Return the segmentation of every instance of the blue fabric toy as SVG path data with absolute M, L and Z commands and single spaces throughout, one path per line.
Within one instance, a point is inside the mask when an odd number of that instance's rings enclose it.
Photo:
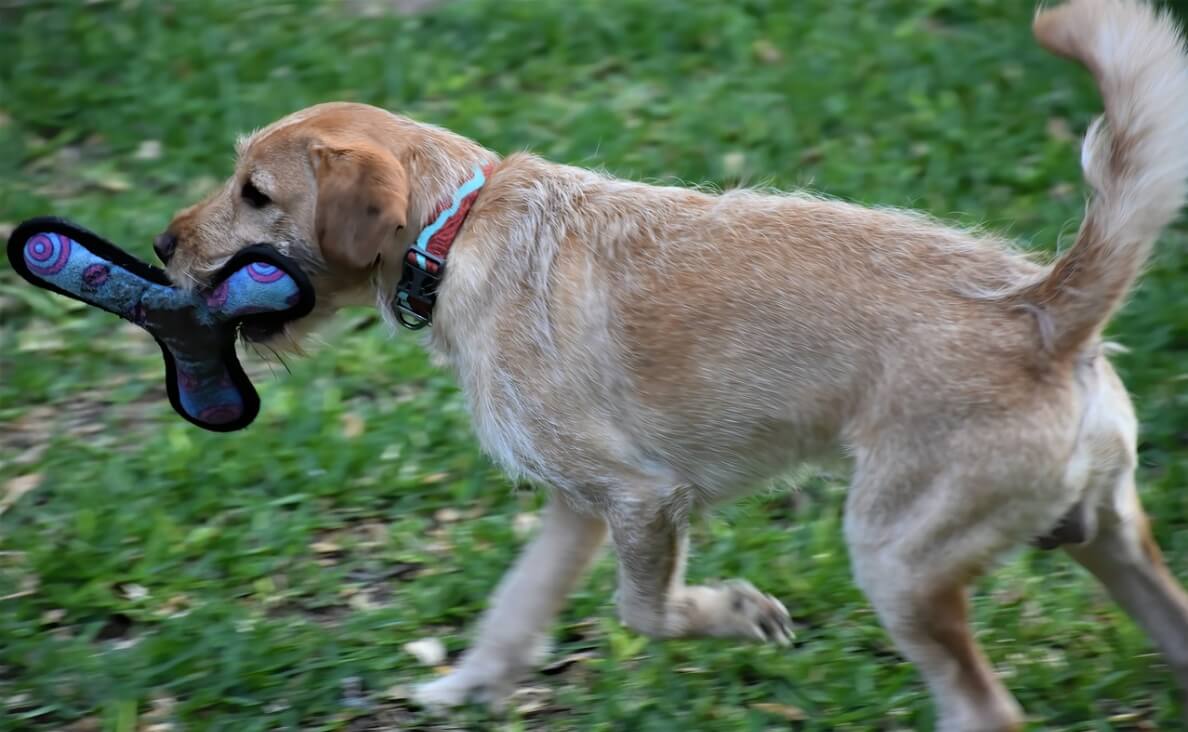
M 259 410 L 259 398 L 236 356 L 235 341 L 242 326 L 261 333 L 278 332 L 285 324 L 309 313 L 314 307 L 314 291 L 307 277 L 293 262 L 268 245 L 249 246 L 232 257 L 204 291 L 186 291 L 173 287 L 164 271 L 135 258 L 87 230 L 57 218 L 45 217 L 25 221 L 10 235 L 7 251 L 11 266 L 29 282 L 115 314 L 147 330 L 160 345 L 165 362 L 167 391 L 172 405 L 183 418 L 204 429 L 222 432 L 238 430 L 252 423 Z

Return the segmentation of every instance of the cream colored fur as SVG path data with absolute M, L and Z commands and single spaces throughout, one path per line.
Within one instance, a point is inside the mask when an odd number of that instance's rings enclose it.
M 965 586 L 1005 552 L 1050 531 L 1064 516 L 1082 531 L 1071 555 L 1093 571 L 1146 628 L 1188 690 L 1188 599 L 1162 565 L 1134 491 L 1135 420 L 1126 394 L 1103 353 L 1098 333 L 1120 305 L 1160 231 L 1181 208 L 1188 176 L 1188 64 L 1172 21 L 1138 0 L 1076 0 L 1037 17 L 1036 34 L 1046 47 L 1085 63 L 1100 82 L 1107 114 L 1088 134 L 1083 164 L 1094 193 L 1076 246 L 1052 265 L 1041 264 L 998 239 L 954 229 L 910 212 L 871 209 L 810 196 L 737 191 L 721 194 L 635 183 L 521 154 L 502 159 L 470 140 L 368 106 L 336 103 L 307 109 L 243 140 L 235 176 L 209 199 L 179 214 L 169 228 L 180 242 L 168 269 L 176 281 L 200 284 L 234 251 L 256 241 L 274 241 L 311 271 L 320 303 L 314 321 L 344 304 L 372 298 L 389 318 L 402 255 L 434 210 L 480 164 L 496 163 L 450 254 L 428 346 L 464 388 L 482 446 L 511 473 L 548 485 L 553 498 L 539 534 L 495 594 L 472 647 L 452 674 L 419 688 L 420 700 L 439 705 L 504 698 L 534 662 L 564 597 L 608 533 L 619 558 L 619 613 L 626 625 L 655 637 L 720 636 L 786 642 L 791 632 L 785 606 L 742 580 L 707 587 L 685 585 L 686 525 L 692 512 L 747 491 L 798 461 L 840 455 L 853 466 L 844 527 L 856 577 L 899 647 L 918 667 L 934 694 L 942 730 L 1017 730 L 1022 713 L 981 654 L 968 629 Z M 249 180 L 272 201 L 252 207 L 240 195 Z

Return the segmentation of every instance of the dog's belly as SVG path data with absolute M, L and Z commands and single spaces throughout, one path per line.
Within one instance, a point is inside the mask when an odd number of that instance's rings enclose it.
M 846 464 L 833 425 L 760 418 L 745 424 L 733 417 L 707 424 L 678 424 L 642 437 L 646 451 L 656 462 L 664 465 L 684 484 L 695 486 L 700 497 L 708 503 L 726 500 L 762 487 L 766 482 L 804 464 L 837 468 Z
M 503 374 L 498 378 L 471 381 L 468 389 L 476 433 L 486 452 L 513 475 L 544 483 L 597 503 L 600 493 L 633 490 L 627 483 L 635 482 L 659 488 L 693 486 L 702 502 L 717 502 L 757 488 L 791 467 L 804 463 L 837 465 L 843 462 L 839 439 L 841 428 L 837 414 L 806 413 L 772 400 L 722 394 L 723 404 L 703 400 L 674 402 L 668 410 L 649 409 L 634 393 L 607 388 L 583 390 L 572 384 L 554 391 L 545 379 L 520 381 Z M 592 398 L 595 391 L 605 398 Z

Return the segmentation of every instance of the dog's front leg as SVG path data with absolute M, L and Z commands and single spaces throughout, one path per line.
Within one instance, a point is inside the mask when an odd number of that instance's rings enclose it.
M 718 585 L 688 586 L 683 583 L 687 545 L 684 507 L 668 505 L 635 504 L 612 512 L 611 530 L 619 562 L 618 610 L 622 622 L 633 630 L 656 638 L 695 637 L 729 637 L 787 644 L 792 636 L 789 615 L 783 604 L 771 596 L 761 592 L 745 580 L 732 580 Z
M 418 702 L 431 707 L 454 706 L 471 701 L 497 705 L 514 690 L 515 684 L 538 659 L 547 644 L 547 627 L 559 611 L 565 599 L 605 538 L 606 526 L 602 519 L 577 512 L 555 495 L 544 511 L 539 531 L 493 594 L 472 647 L 463 657 L 456 670 L 441 678 L 417 687 L 413 696 Z

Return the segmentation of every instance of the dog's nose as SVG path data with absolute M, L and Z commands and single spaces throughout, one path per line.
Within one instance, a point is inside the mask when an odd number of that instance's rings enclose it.
M 177 247 L 178 241 L 177 236 L 169 232 L 164 232 L 155 238 L 153 247 L 157 255 L 164 264 L 168 264 Z

